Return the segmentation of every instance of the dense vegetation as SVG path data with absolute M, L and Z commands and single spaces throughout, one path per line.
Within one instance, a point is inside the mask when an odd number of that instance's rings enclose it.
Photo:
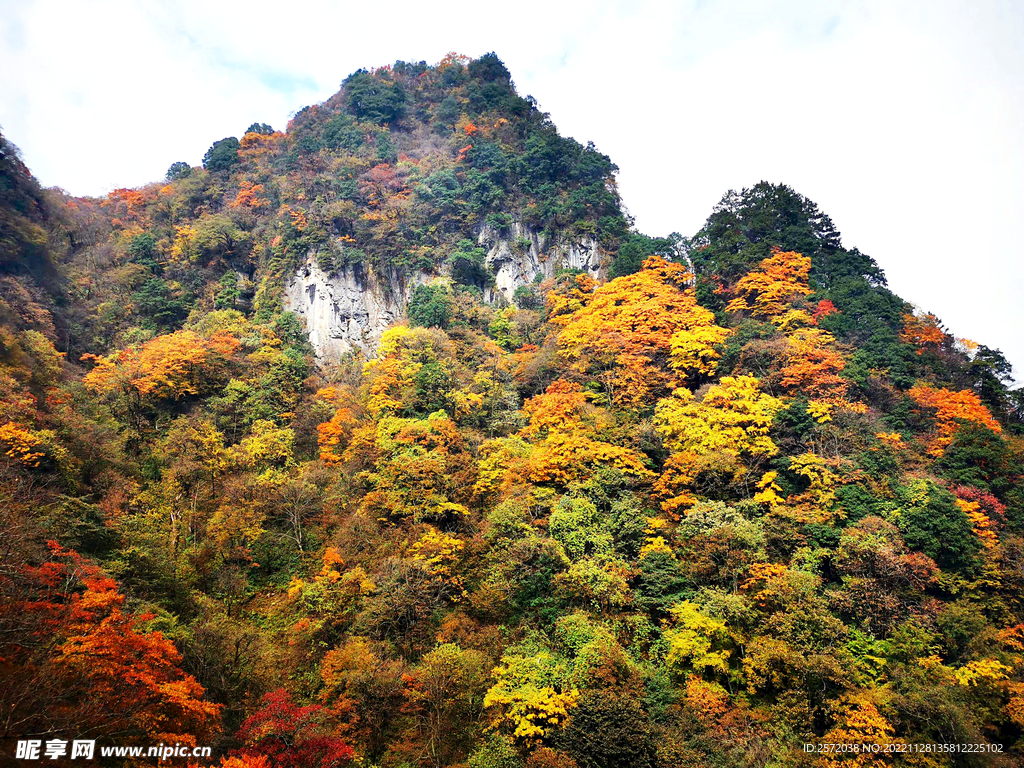
M 283 134 L 262 123 L 213 143 L 200 168 L 174 162 L 164 182 L 91 200 L 39 188 L 10 144 L 0 141 L 0 723 L 3 738 L 98 738 L 103 743 L 214 743 L 221 766 L 552 768 L 850 765 L 962 766 L 1018 764 L 1024 745 L 1024 408 L 1001 353 L 958 337 L 890 292 L 874 260 L 845 246 L 830 220 L 791 188 L 764 183 L 726 196 L 693 238 L 644 236 L 623 215 L 609 158 L 560 135 L 493 54 L 355 72 L 332 99 L 299 112 Z M 281 309 L 283 280 L 311 252 L 327 270 L 430 271 L 438 278 L 414 291 L 406 321 L 386 331 L 375 357 L 316 364 L 299 319 Z M 518 288 L 514 305 L 483 303 L 481 289 L 493 280 L 477 235 L 485 225 L 512 238 L 516 228 L 599 243 L 608 280 L 566 270 Z M 803 743 L 1003 744 L 1003 755 L 971 753 L 812 755 Z

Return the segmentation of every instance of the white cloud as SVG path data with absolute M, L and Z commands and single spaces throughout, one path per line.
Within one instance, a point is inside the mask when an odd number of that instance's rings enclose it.
M 640 228 L 652 234 L 694 233 L 723 192 L 765 179 L 789 184 L 818 203 L 843 232 L 845 242 L 877 258 L 897 293 L 940 315 L 954 332 L 1000 348 L 1024 369 L 1024 276 L 1014 224 L 1024 210 L 1024 8 L 1001 2 L 829 2 L 541 3 L 446 11 L 421 3 L 368 4 L 236 2 L 144 2 L 36 0 L 15 5 L 0 15 L 0 123 L 40 179 L 82 195 L 152 181 L 179 158 L 196 164 L 212 141 L 241 131 L 257 119 L 282 127 L 297 108 L 328 98 L 350 71 L 400 60 L 437 62 L 449 49 L 477 55 L 494 49 L 510 68 L 521 92 L 534 95 L 564 133 L 594 142 L 620 166 L 621 191 Z

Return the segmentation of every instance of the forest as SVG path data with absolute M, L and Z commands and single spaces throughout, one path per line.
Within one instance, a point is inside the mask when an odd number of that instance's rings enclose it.
M 299 111 L 282 132 L 262 122 L 212 143 L 200 167 L 175 161 L 162 181 L 93 199 L 39 186 L 12 143 L 0 136 L 0 742 L 9 760 L 15 739 L 94 739 L 100 744 L 212 745 L 213 757 L 195 768 L 619 768 L 1024 765 L 1024 395 L 1000 351 L 962 337 L 888 289 L 881 266 L 844 242 L 827 214 L 786 184 L 765 182 L 725 194 L 696 234 L 641 234 L 621 201 L 611 158 L 560 133 L 493 53 L 474 59 L 452 53 L 436 65 L 402 62 L 349 75 L 330 99 Z M 284 308 L 284 285 L 311 256 L 326 274 L 430 275 L 372 349 L 329 360 L 315 354 L 302 319 Z M 556 264 L 515 288 L 513 301 L 488 293 L 496 280 L 485 230 L 523 254 L 535 243 L 596 242 L 599 273 Z M 807 752 L 806 744 L 881 745 L 877 751 Z M 104 758 L 110 766 L 154 765 L 153 759 Z

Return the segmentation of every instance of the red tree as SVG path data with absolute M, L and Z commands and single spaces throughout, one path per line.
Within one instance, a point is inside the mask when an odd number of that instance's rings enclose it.
M 0 709 L 4 716 L 0 733 L 97 733 L 184 744 L 209 743 L 210 736 L 219 729 L 220 706 L 204 700 L 204 687 L 180 669 L 181 656 L 173 644 L 159 632 L 146 632 L 141 623 L 153 618 L 152 614 L 135 615 L 124 612 L 124 598 L 114 581 L 80 555 L 50 542 L 51 559 L 39 566 L 23 566 L 17 574 L 0 579 L 4 600 L 0 600 L 0 658 L 6 679 Z
M 267 757 L 274 768 L 337 768 L 349 764 L 354 754 L 353 749 L 343 740 L 332 735 L 325 723 L 327 712 L 321 705 L 295 706 L 285 688 L 264 695 L 261 709 L 242 723 L 237 736 L 245 745 L 242 754 L 249 757 Z

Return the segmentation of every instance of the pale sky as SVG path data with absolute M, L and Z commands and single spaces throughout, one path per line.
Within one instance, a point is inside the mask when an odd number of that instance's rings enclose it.
M 292 112 L 330 97 L 350 72 L 402 60 L 435 63 L 451 50 L 475 56 L 494 50 L 509 67 L 521 95 L 533 95 L 563 133 L 594 144 L 620 166 L 620 190 L 639 228 L 650 235 L 694 234 L 724 192 L 766 180 L 790 184 L 831 216 L 848 247 L 857 247 L 880 262 L 897 294 L 942 318 L 951 332 L 999 348 L 1024 372 L 1024 255 L 1017 229 L 1024 207 L 1024 3 L 1011 0 L 884 2 L 526 2 L 453 6 L 413 3 L 144 1 L 0 0 L 0 126 L 44 185 L 59 185 L 73 194 L 99 194 L 160 179 L 174 160 L 198 164 L 213 140 L 239 135 L 255 120 L 283 129 Z

